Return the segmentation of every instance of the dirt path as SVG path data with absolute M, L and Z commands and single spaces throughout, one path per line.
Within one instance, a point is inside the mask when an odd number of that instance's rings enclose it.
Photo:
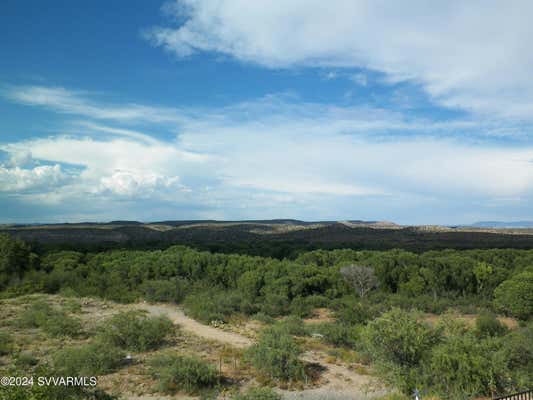
M 202 338 L 219 342 L 239 348 L 246 348 L 253 344 L 252 340 L 241 335 L 203 324 L 185 315 L 185 313 L 179 307 L 165 304 L 147 304 L 143 303 L 137 305 L 137 308 L 146 310 L 153 315 L 166 315 L 176 324 L 180 325 L 185 330 Z
M 302 355 L 302 360 L 306 362 L 320 364 L 324 369 L 322 376 L 324 384 L 317 388 L 295 391 L 280 391 L 286 400 L 313 399 L 352 400 L 368 400 L 384 394 L 382 390 L 373 389 L 376 383 L 375 379 L 367 375 L 360 374 L 342 365 L 333 364 L 326 361 L 327 355 L 316 351 L 308 351 Z M 252 340 L 236 333 L 226 331 L 203 324 L 187 316 L 180 307 L 164 304 L 151 304 L 143 303 L 136 305 L 136 308 L 143 309 L 154 315 L 167 315 L 175 324 L 179 324 L 183 329 L 202 338 L 227 344 L 239 348 L 246 348 L 253 344 Z

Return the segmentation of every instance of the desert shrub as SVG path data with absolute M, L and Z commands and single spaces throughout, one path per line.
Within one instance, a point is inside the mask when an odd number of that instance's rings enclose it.
M 20 352 L 16 357 L 15 361 L 15 365 L 19 368 L 24 369 L 37 365 L 39 361 L 32 353 L 26 352 Z
M 290 303 L 287 295 L 279 293 L 273 292 L 267 292 L 263 298 L 261 304 L 261 311 L 270 316 L 275 317 L 285 315 L 289 312 L 290 308 Z
M 251 318 L 252 319 L 256 320 L 265 324 L 271 324 L 275 323 L 276 319 L 262 312 L 258 312 L 258 313 L 252 315 Z
M 336 346 L 351 347 L 355 346 L 359 336 L 358 327 L 339 323 L 321 323 L 319 324 L 313 324 L 313 327 L 308 329 L 316 333 L 323 335 L 325 341 Z
M 41 301 L 36 301 L 27 307 L 21 314 L 17 322 L 17 325 L 22 328 L 38 328 L 44 325 L 49 317 L 55 314 L 55 310 L 51 306 L 45 302 Z
M 305 376 L 303 363 L 299 360 L 301 350 L 292 337 L 284 329 L 277 327 L 271 327 L 265 329 L 260 336 L 258 343 L 249 348 L 246 355 L 248 359 L 257 371 L 270 378 L 285 381 L 294 381 L 303 379 Z
M 174 327 L 171 321 L 165 316 L 148 317 L 140 312 L 134 311 L 130 311 L 117 314 L 104 323 L 99 336 L 103 340 L 107 341 L 118 347 L 134 351 L 146 351 L 156 348 L 162 344 L 167 336 L 173 331 Z
M 169 280 L 151 280 L 144 282 L 141 286 L 141 292 L 146 300 L 154 302 L 170 302 L 179 303 L 184 299 L 187 287 L 187 281 L 177 278 Z
M 329 300 L 327 297 L 319 295 L 312 295 L 305 297 L 297 297 L 292 300 L 290 306 L 290 313 L 296 316 L 302 317 L 302 318 L 311 316 L 313 309 L 321 307 L 329 307 Z
M 478 337 L 491 337 L 502 336 L 506 334 L 508 330 L 506 326 L 496 318 L 497 317 L 493 314 L 485 312 L 478 316 L 475 323 L 475 332 Z
M 301 318 L 291 315 L 278 322 L 277 325 L 279 328 L 285 330 L 289 335 L 303 336 L 307 334 L 307 330 L 303 321 Z
M 109 343 L 98 341 L 92 343 L 64 348 L 56 353 L 53 357 L 53 364 L 56 370 L 64 376 L 90 376 L 107 374 L 117 369 L 121 364 L 125 354 L 119 349 Z
M 13 344 L 13 340 L 10 334 L 6 332 L 1 332 L 0 330 L 0 356 L 7 354 L 9 354 L 12 350 Z
M 81 323 L 76 319 L 69 316 L 64 312 L 55 308 L 44 302 L 39 301 L 32 304 L 24 310 L 19 318 L 18 323 L 19 326 L 25 328 L 40 328 L 52 337 L 59 337 L 68 336 L 73 337 L 79 335 L 81 332 Z
M 73 337 L 78 336 L 81 332 L 81 324 L 78 320 L 68 316 L 68 315 L 62 313 L 58 313 L 49 317 L 47 321 L 41 326 L 44 331 L 51 336 L 56 337 L 62 337 L 66 336 Z
M 374 360 L 377 372 L 389 384 L 396 387 L 406 394 L 410 394 L 420 380 L 422 373 L 421 369 L 424 359 L 429 356 L 432 346 L 439 340 L 436 332 L 428 325 L 419 321 L 418 314 L 395 308 L 369 323 L 363 331 L 362 336 L 365 348 L 370 358 Z
M 373 318 L 377 317 L 380 313 L 376 307 L 353 297 L 348 297 L 348 296 L 332 302 L 332 307 L 335 313 L 335 316 L 339 322 L 349 325 L 364 324 Z
M 446 399 L 468 399 L 482 395 L 489 395 L 491 390 L 497 390 L 497 382 L 502 381 L 501 376 L 505 375 L 506 367 L 502 359 L 494 356 L 499 345 L 494 339 L 478 340 L 471 334 L 449 336 L 433 349 L 426 373 L 429 381 L 428 385 L 442 397 Z
M 494 303 L 497 308 L 511 315 L 524 320 L 533 317 L 533 272 L 523 272 L 523 273 L 516 275 L 510 279 L 503 282 L 494 290 Z
M 508 382 L 509 386 L 507 391 L 516 391 L 528 389 L 533 381 L 533 323 L 529 323 L 528 325 L 511 332 L 502 338 L 502 347 L 499 351 L 499 356 L 505 360 L 509 374 Z
M 153 376 L 159 380 L 160 390 L 164 392 L 171 393 L 178 391 L 183 391 L 192 394 L 194 394 L 203 389 L 210 388 L 216 385 L 218 381 L 218 374 L 215 367 L 198 358 L 184 356 L 173 354 L 163 354 L 153 358 L 150 362 L 150 369 Z
M 190 295 L 185 298 L 184 303 L 185 308 L 190 316 L 205 323 L 209 323 L 215 320 L 227 322 L 230 316 L 240 311 L 242 297 L 236 292 L 231 292 L 212 290 L 208 290 L 195 293 Z
M 282 396 L 273 391 L 271 388 L 265 387 L 260 387 L 254 388 L 249 389 L 246 393 L 236 395 L 233 400 L 281 400 Z

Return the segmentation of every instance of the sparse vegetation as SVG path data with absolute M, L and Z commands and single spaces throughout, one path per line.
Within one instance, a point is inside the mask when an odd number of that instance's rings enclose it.
M 12 351 L 13 341 L 12 337 L 9 333 L 0 331 L 0 356 L 10 353 Z
M 282 327 L 272 327 L 266 329 L 261 335 L 257 344 L 251 347 L 248 351 L 247 356 L 256 370 L 262 374 L 274 380 L 289 381 L 296 381 L 304 379 L 305 375 L 303 363 L 299 359 L 301 350 L 287 330 Z
M 112 372 L 118 368 L 123 360 L 125 355 L 123 351 L 114 346 L 104 342 L 95 342 L 89 344 L 67 347 L 57 352 L 53 358 L 54 369 L 65 376 L 90 376 L 103 375 Z
M 172 322 L 166 316 L 149 317 L 139 312 L 132 311 L 117 314 L 105 322 L 101 330 L 100 337 L 103 341 L 107 341 L 120 348 L 135 351 L 145 351 L 157 348 L 174 329 Z
M 240 394 L 234 397 L 234 400 L 281 400 L 282 397 L 270 388 L 266 387 L 261 387 L 259 388 L 253 388 L 249 389 L 246 393 Z
M 153 376 L 158 379 L 161 391 L 169 393 L 174 393 L 178 391 L 182 391 L 186 393 L 194 394 L 206 389 L 214 387 L 218 382 L 218 374 L 215 367 L 195 357 L 186 356 L 174 354 L 163 354 L 153 358 L 150 362 L 151 370 Z

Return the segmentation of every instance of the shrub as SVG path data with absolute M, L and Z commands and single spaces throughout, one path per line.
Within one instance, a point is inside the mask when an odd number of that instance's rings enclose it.
M 11 335 L 6 332 L 0 332 L 0 356 L 4 355 L 9 354 L 12 350 L 13 341 Z
M 146 300 L 154 302 L 170 302 L 179 303 L 184 299 L 188 282 L 182 279 L 176 278 L 169 280 L 151 280 L 144 282 L 141 286 L 141 292 Z
M 358 337 L 358 331 L 357 327 L 343 324 L 335 323 L 322 323 L 318 324 L 313 324 L 312 331 L 323 335 L 325 341 L 336 346 L 352 347 L 356 345 Z
M 335 311 L 335 315 L 339 322 L 349 325 L 364 324 L 373 318 L 379 315 L 375 307 L 363 302 L 359 299 L 356 299 L 352 297 L 344 297 L 344 298 L 334 301 L 332 306 Z
M 289 335 L 303 336 L 307 334 L 307 330 L 302 319 L 295 316 L 288 316 L 281 321 L 276 324 L 281 329 L 285 330 Z
M 30 353 L 28 352 L 22 352 L 17 355 L 17 356 L 15 360 L 15 365 L 18 367 L 22 369 L 26 369 L 30 367 L 34 366 L 38 364 L 39 360 Z
M 497 319 L 496 316 L 490 313 L 484 313 L 477 317 L 476 322 L 475 329 L 477 336 L 482 337 L 491 337 L 502 336 L 506 334 L 508 330 L 506 326 Z
M 520 319 L 527 319 L 533 316 L 533 272 L 523 272 L 523 273 L 516 275 L 510 279 L 503 282 L 494 290 L 494 303 L 496 307 Z
M 42 301 L 38 301 L 33 303 L 22 312 L 17 322 L 19 327 L 26 328 L 38 328 L 44 325 L 49 317 L 55 314 L 54 309 L 48 304 Z
M 78 336 L 81 332 L 81 324 L 78 320 L 71 317 L 65 314 L 60 313 L 55 315 L 50 316 L 46 322 L 42 325 L 42 329 L 51 336 L 56 337 L 61 337 L 66 336 L 73 337 Z
M 230 316 L 240 311 L 241 301 L 241 296 L 236 292 L 230 292 L 211 290 L 191 294 L 184 299 L 184 305 L 189 315 L 198 320 L 207 323 L 215 320 L 227 322 Z
M 124 357 L 124 353 L 116 347 L 104 342 L 98 341 L 93 343 L 65 348 L 56 353 L 53 358 L 53 363 L 56 370 L 65 376 L 86 376 L 103 375 L 114 371 L 119 367 Z
M 530 323 L 526 326 L 518 329 L 510 333 L 502 338 L 502 347 L 499 356 L 505 360 L 509 373 L 509 386 L 508 391 L 516 391 L 525 389 L 529 387 L 533 381 L 533 323 Z
M 234 397 L 234 400 L 281 400 L 282 397 L 270 388 L 264 387 L 259 388 L 250 388 L 247 392 L 243 394 L 239 394 Z
M 173 393 L 180 390 L 192 394 L 194 394 L 201 390 L 215 386 L 218 381 L 218 375 L 215 367 L 198 358 L 184 356 L 172 354 L 163 354 L 153 358 L 150 362 L 151 372 L 153 376 L 159 380 L 160 390 L 164 392 Z
M 18 321 L 18 326 L 25 328 L 40 328 L 51 336 L 56 337 L 70 336 L 71 337 L 79 335 L 81 331 L 81 324 L 78 320 L 71 317 L 62 311 L 54 308 L 44 302 L 39 301 L 32 304 L 22 313 Z
M 363 338 L 367 353 L 374 361 L 378 372 L 386 382 L 396 387 L 406 394 L 410 394 L 421 377 L 421 365 L 425 357 L 429 356 L 431 348 L 438 340 L 437 334 L 426 324 L 419 321 L 417 314 L 399 309 L 393 309 L 369 323 L 363 332 Z
M 247 350 L 247 357 L 255 368 L 259 372 L 273 379 L 278 379 L 283 381 L 302 380 L 305 376 L 304 367 L 299 358 L 301 351 L 299 347 L 294 340 L 285 330 L 278 327 L 271 327 L 264 330 L 259 339 L 259 342 Z
M 501 380 L 498 375 L 505 375 L 506 368 L 502 360 L 492 356 L 496 353 L 498 343 L 492 339 L 478 341 L 472 334 L 449 336 L 445 341 L 434 348 L 432 352 L 427 374 L 431 388 L 444 397 L 454 399 L 469 399 L 481 395 L 489 395 L 492 390 L 496 389 L 495 383 Z
M 103 326 L 101 330 L 100 337 L 118 347 L 134 351 L 146 351 L 156 348 L 162 344 L 165 339 L 174 329 L 172 322 L 165 316 L 149 317 L 137 311 L 130 311 L 120 313 L 110 318 Z
M 272 317 L 262 312 L 259 312 L 251 316 L 251 320 L 252 319 L 256 320 L 265 324 L 272 324 L 276 322 L 276 320 Z

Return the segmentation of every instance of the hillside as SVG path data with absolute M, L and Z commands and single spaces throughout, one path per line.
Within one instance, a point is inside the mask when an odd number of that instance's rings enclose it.
M 0 232 L 31 242 L 49 246 L 73 245 L 119 247 L 130 246 L 165 246 L 171 244 L 184 244 L 209 248 L 213 246 L 217 248 L 254 247 L 271 245 L 280 247 L 282 243 L 294 248 L 334 248 L 347 247 L 357 249 L 369 249 L 382 250 L 394 248 L 401 248 L 413 251 L 423 251 L 435 249 L 511 248 L 524 249 L 533 248 L 533 229 L 503 229 L 468 227 L 416 226 L 401 226 L 388 222 L 345 221 L 341 222 L 330 221 L 308 222 L 293 220 L 260 221 L 168 221 L 149 223 L 143 223 L 131 221 L 119 221 L 97 224 L 93 223 L 38 225 L 22 225 L 4 226 Z

